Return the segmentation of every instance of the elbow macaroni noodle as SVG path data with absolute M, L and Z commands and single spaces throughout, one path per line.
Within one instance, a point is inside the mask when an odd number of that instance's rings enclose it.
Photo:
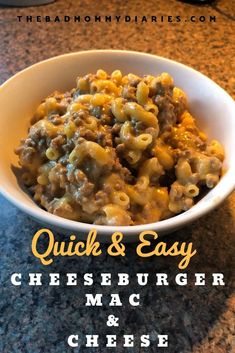
M 206 134 L 199 129 L 194 118 L 188 111 L 188 100 L 184 91 L 174 85 L 173 79 L 167 72 L 156 76 L 147 75 L 142 77 L 133 74 L 123 75 L 119 69 L 110 74 L 100 69 L 95 73 L 76 78 L 77 87 L 66 93 L 55 92 L 40 104 L 33 117 L 27 138 L 23 140 L 16 151 L 22 168 L 22 180 L 32 193 L 35 201 L 48 211 L 58 216 L 78 221 L 106 225 L 131 225 L 156 222 L 173 216 L 192 207 L 205 189 L 213 188 L 218 182 L 221 176 L 224 157 L 224 149 L 218 141 L 214 140 L 208 142 Z

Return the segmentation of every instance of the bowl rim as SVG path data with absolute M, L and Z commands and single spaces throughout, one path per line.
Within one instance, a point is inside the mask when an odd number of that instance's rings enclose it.
M 130 226 L 119 226 L 97 225 L 75 221 L 54 215 L 44 210 L 37 204 L 33 208 L 28 205 L 23 203 L 16 197 L 6 190 L 0 185 L 0 193 L 15 206 L 36 220 L 48 225 L 74 232 L 88 232 L 93 229 L 95 229 L 103 235 L 108 235 L 117 231 L 120 231 L 126 235 L 132 235 L 143 231 L 154 230 L 157 232 L 168 232 L 186 225 L 201 217 L 211 211 L 227 198 L 230 193 L 235 189 L 235 178 L 231 178 L 235 173 L 235 165 L 230 167 L 224 176 L 213 190 L 217 190 L 217 186 L 225 185 L 226 189 L 221 196 L 219 195 L 215 195 L 211 197 L 210 201 L 200 205 L 201 207 L 194 212 L 193 213 L 194 206 L 188 211 L 161 221 L 145 224 Z M 164 57 L 144 52 L 130 50 L 108 49 L 92 49 L 67 53 L 49 58 L 36 63 L 18 72 L 3 83 L 0 87 L 0 93 L 14 80 L 28 72 L 45 64 L 68 57 L 84 55 L 88 54 L 93 55 L 98 53 L 103 54 L 135 55 L 145 57 L 147 57 L 173 65 L 180 66 L 183 70 L 191 71 L 216 86 L 228 101 L 230 104 L 234 105 L 234 113 L 235 111 L 235 103 L 232 97 L 221 87 L 215 82 L 205 75 L 191 67 L 174 60 L 169 59 Z M 227 179 L 229 179 L 230 183 L 226 183 Z

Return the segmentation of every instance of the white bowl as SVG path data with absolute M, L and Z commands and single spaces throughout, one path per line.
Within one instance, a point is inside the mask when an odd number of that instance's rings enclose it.
M 90 72 L 94 72 L 101 67 L 109 72 L 118 68 L 124 73 L 132 72 L 140 75 L 149 74 L 155 75 L 164 71 L 172 75 L 176 84 L 188 93 L 191 113 L 197 118 L 199 126 L 208 134 L 209 138 L 214 138 L 219 140 L 225 148 L 226 154 L 225 166 L 227 171 L 216 187 L 209 192 L 194 206 L 188 211 L 169 219 L 145 225 L 117 227 L 126 235 L 126 241 L 136 240 L 139 233 L 144 230 L 155 230 L 160 234 L 169 233 L 199 218 L 219 205 L 235 188 L 235 104 L 233 100 L 226 92 L 210 79 L 193 69 L 179 63 L 160 57 L 139 52 L 112 50 L 93 50 L 68 54 L 52 58 L 34 65 L 22 71 L 11 78 L 0 87 L 0 105 L 1 109 L 0 126 L 0 192 L 12 203 L 41 223 L 49 227 L 53 226 L 64 232 L 77 233 L 84 237 L 94 225 L 72 221 L 51 214 L 41 209 L 19 185 L 12 166 L 18 166 L 18 158 L 14 153 L 14 148 L 18 146 L 21 138 L 26 136 L 30 118 L 41 100 L 55 90 L 66 91 L 75 86 L 75 80 L 78 75 L 83 75 Z M 103 241 L 109 239 L 109 235 L 118 230 L 116 226 L 95 226 Z

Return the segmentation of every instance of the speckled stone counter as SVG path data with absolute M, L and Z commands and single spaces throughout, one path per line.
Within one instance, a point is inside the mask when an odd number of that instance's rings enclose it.
M 196 287 L 191 282 L 185 287 L 176 286 L 172 281 L 168 287 L 157 287 L 152 284 L 139 288 L 134 280 L 135 272 L 146 272 L 153 276 L 157 272 L 168 273 L 171 280 L 177 272 L 177 259 L 161 258 L 141 259 L 135 253 L 135 245 L 128 245 L 125 258 L 113 258 L 104 254 L 99 257 L 82 257 L 70 260 L 61 258 L 48 267 L 43 267 L 31 253 L 31 238 L 40 226 L 0 196 L 0 353 L 20 353 L 117 352 L 210 353 L 231 353 L 235 351 L 235 303 L 234 280 L 235 264 L 234 260 L 235 242 L 235 195 L 233 194 L 216 210 L 200 220 L 187 227 L 163 238 L 170 243 L 177 241 L 193 241 L 198 253 L 192 260 L 187 270 L 189 275 L 198 272 L 206 273 L 209 279 L 212 273 L 224 272 L 226 285 L 222 287 L 213 287 L 210 279 L 206 286 Z M 195 6 L 172 0 L 168 1 L 108 1 L 102 0 L 98 2 L 70 0 L 66 1 L 58 0 L 54 4 L 31 8 L 0 8 L 0 83 L 15 73 L 36 62 L 61 53 L 97 48 L 108 48 L 138 50 L 164 56 L 184 63 L 202 72 L 210 77 L 235 97 L 235 34 L 235 0 L 218 1 L 214 6 Z M 19 272 L 26 276 L 30 272 L 40 272 L 46 277 L 49 272 L 65 273 L 76 272 L 80 276 L 86 272 L 98 274 L 110 271 L 115 278 L 118 272 L 129 273 L 132 280 L 131 285 L 120 289 L 115 279 L 111 291 L 109 287 L 100 287 L 99 282 L 88 291 L 84 286 L 67 287 L 63 285 L 56 287 L 45 285 L 41 287 L 29 287 L 25 280 L 22 286 L 16 288 L 10 284 L 10 277 L 13 272 Z M 188 22 L 128 23 L 73 23 L 18 22 L 16 16 L 33 15 L 31 16 L 116 15 L 130 15 L 182 16 L 185 20 L 192 16 L 216 16 L 216 22 Z M 120 341 L 116 349 L 104 348 L 104 334 L 113 333 L 120 337 L 124 334 L 134 334 L 138 337 L 149 332 L 152 344 L 148 349 L 140 348 L 123 348 Z M 100 348 L 84 348 L 82 340 L 78 348 L 70 349 L 66 342 L 69 334 L 83 334 L 101 334 Z M 124 305 L 120 308 L 115 308 L 111 312 L 120 318 L 120 325 L 113 330 L 106 325 L 107 317 L 110 312 L 107 297 L 111 293 L 119 292 L 124 300 Z M 106 295 L 103 307 L 88 308 L 83 305 L 85 292 L 100 292 Z M 154 344 L 157 335 L 166 332 L 169 336 L 169 346 L 158 350 Z M 135 308 L 127 304 L 127 299 L 130 293 L 140 293 L 143 306 Z

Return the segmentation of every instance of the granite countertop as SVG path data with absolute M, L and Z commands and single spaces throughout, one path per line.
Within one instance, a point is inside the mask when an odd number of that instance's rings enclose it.
M 102 0 L 98 2 L 69 0 L 65 1 L 59 0 L 52 4 L 38 7 L 20 8 L 0 7 L 0 83 L 18 71 L 36 62 L 61 53 L 97 48 L 107 48 L 137 50 L 164 56 L 184 63 L 209 76 L 235 97 L 235 60 L 235 4 L 234 0 L 217 1 L 216 5 L 199 7 L 172 0 L 149 1 L 133 0 L 127 2 Z M 92 273 L 111 272 L 114 277 L 119 273 L 129 273 L 132 279 L 137 272 L 145 272 L 153 275 L 158 272 L 168 273 L 170 280 L 178 272 L 176 259 L 161 258 L 143 259 L 136 256 L 133 245 L 127 245 L 127 255 L 122 258 L 114 258 L 103 255 L 99 257 L 83 257 L 75 259 L 57 259 L 51 266 L 43 267 L 31 253 L 31 238 L 40 226 L 0 196 L 0 353 L 20 353 L 115 352 L 159 352 L 153 344 L 149 349 L 133 348 L 123 348 L 118 342 L 118 348 L 111 350 L 102 348 L 90 349 L 82 347 L 73 349 L 68 347 L 65 339 L 71 334 L 100 334 L 102 342 L 105 334 L 114 333 L 105 323 L 110 310 L 107 303 L 111 288 L 96 285 L 95 290 L 107 296 L 103 308 L 86 308 L 83 304 L 84 293 L 88 291 L 82 286 L 67 288 L 63 285 L 58 287 L 45 286 L 39 287 L 29 287 L 25 281 L 21 287 L 13 287 L 10 283 L 10 277 L 13 272 L 20 272 L 26 277 L 28 273 L 41 272 L 45 276 L 50 272 L 66 273 L 76 272 L 80 275 L 86 272 Z M 235 294 L 234 290 L 235 210 L 235 194 L 233 193 L 220 207 L 205 217 L 189 226 L 164 238 L 167 242 L 182 241 L 192 241 L 198 252 L 187 269 L 189 275 L 198 272 L 206 273 L 209 279 L 212 273 L 219 272 L 224 273 L 226 283 L 225 287 L 212 287 L 209 280 L 208 285 L 198 288 L 190 283 L 185 288 L 172 284 L 168 287 L 145 286 L 138 289 L 134 280 L 130 286 L 121 288 L 116 286 L 116 280 L 112 288 L 112 293 L 119 292 L 125 299 L 132 293 L 140 292 L 144 304 L 139 308 L 130 307 L 125 301 L 123 308 L 115 308 L 114 312 L 120 319 L 120 326 L 114 329 L 117 335 L 132 334 L 139 336 L 149 332 L 152 342 L 156 341 L 157 334 L 169 333 L 169 347 L 158 350 L 164 353 L 232 353 L 235 349 Z M 49 23 L 41 22 L 27 23 L 24 19 L 26 15 L 39 16 L 71 16 L 120 15 L 133 15 L 181 16 L 186 19 L 190 16 L 216 16 L 216 22 L 206 22 L 156 23 L 127 23 L 123 22 L 99 23 Z M 17 21 L 16 16 L 22 16 L 22 22 Z

